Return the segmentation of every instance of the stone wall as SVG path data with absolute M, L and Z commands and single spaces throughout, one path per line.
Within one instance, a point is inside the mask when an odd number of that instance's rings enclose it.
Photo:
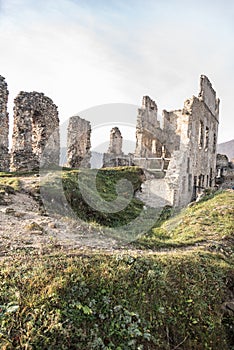
M 229 160 L 227 156 L 223 154 L 217 154 L 216 171 L 216 182 L 217 186 L 224 189 L 225 188 L 233 188 L 234 186 L 234 162 L 230 161 Z
M 7 84 L 2 76 L 0 76 L 0 171 L 8 171 L 9 169 L 9 157 L 8 153 L 9 143 L 8 139 L 9 137 L 9 118 L 7 110 L 8 95 Z
M 69 123 L 67 133 L 67 166 L 71 168 L 90 168 L 90 164 L 91 152 L 90 153 L 91 144 L 90 140 L 91 134 L 91 126 L 89 122 L 83 119 L 78 116 L 74 116 L 69 119 Z
M 12 145 L 11 162 L 11 171 L 26 171 L 37 170 L 40 166 L 40 162 L 42 162 L 41 166 L 59 165 L 59 120 L 57 107 L 50 98 L 46 97 L 43 93 L 33 92 L 20 92 L 14 101 L 14 119 Z
M 204 102 L 209 109 L 213 116 L 215 116 L 217 113 L 218 115 L 219 100 L 216 100 L 216 93 L 212 86 L 212 85 L 209 80 L 205 75 L 201 75 L 200 82 L 200 86 L 199 99 Z
M 156 103 L 148 96 L 144 96 L 142 102 L 142 107 L 138 109 L 137 123 L 136 128 L 136 144 L 135 157 L 161 157 L 162 153 L 162 145 L 161 141 L 162 137 L 161 133 L 160 124 L 158 120 L 158 109 Z
M 180 141 L 179 150 L 176 149 L 172 154 L 173 161 L 170 162 L 166 176 L 166 179 L 174 192 L 174 205 L 181 207 L 187 204 L 206 188 L 212 188 L 215 186 L 216 166 L 216 158 L 219 112 L 219 101 L 213 88 L 207 77 L 201 76 L 200 82 L 201 90 L 198 97 L 193 96 L 191 99 L 187 99 L 182 110 L 178 115 L 177 121 L 176 134 L 180 136 Z
M 208 78 L 202 75 L 200 81 L 200 92 L 198 97 L 193 96 L 192 98 L 185 101 L 183 109 L 168 112 L 164 110 L 163 115 L 162 128 L 159 127 L 156 114 L 156 107 L 151 114 L 150 119 L 148 109 L 143 107 L 138 111 L 137 134 L 138 147 L 135 154 L 144 157 L 152 157 L 152 153 L 148 152 L 144 152 L 145 143 L 143 138 L 150 126 L 150 134 L 147 140 L 148 144 L 146 148 L 150 149 L 151 142 L 156 135 L 161 143 L 165 147 L 166 153 L 165 157 L 170 158 L 169 164 L 165 172 L 165 198 L 170 198 L 174 206 L 179 207 L 183 207 L 196 197 L 201 192 L 206 188 L 215 187 L 216 165 L 216 157 L 217 141 L 219 118 L 219 99 L 216 99 L 216 94 Z M 161 153 L 156 153 L 159 158 Z M 152 188 L 157 188 L 156 183 Z M 148 186 L 148 189 L 152 187 Z
M 107 153 L 104 153 L 103 158 L 103 167 L 112 167 L 123 166 L 127 166 L 131 165 L 132 161 L 130 155 L 124 155 L 123 151 L 122 150 L 122 143 L 123 139 L 120 131 L 118 127 L 115 127 L 111 129 L 110 134 L 110 140 L 109 147 Z

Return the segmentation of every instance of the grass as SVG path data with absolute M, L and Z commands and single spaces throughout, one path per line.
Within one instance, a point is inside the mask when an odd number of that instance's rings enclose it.
M 148 234 L 141 237 L 135 244 L 137 246 L 143 248 L 149 248 L 153 249 L 160 248 L 184 247 L 207 242 L 226 242 L 228 241 L 233 244 L 234 240 L 234 219 L 233 215 L 234 197 L 234 193 L 230 191 L 226 191 L 222 192 L 216 192 L 211 198 L 205 199 L 183 210 L 166 221 L 167 216 L 170 216 L 172 209 L 169 208 L 163 212 L 156 225 Z
M 169 206 L 164 209 L 152 230 L 140 238 L 130 247 L 141 248 L 140 252 L 129 252 L 123 251 L 108 253 L 84 250 L 71 252 L 67 254 L 55 250 L 50 254 L 41 255 L 20 252 L 0 260 L 0 349 L 5 350 L 51 350 L 55 349 L 104 350 L 227 350 L 234 350 L 234 314 L 224 311 L 223 303 L 233 300 L 234 287 L 233 214 L 233 191 L 223 191 L 212 195 L 176 214 Z M 82 218 L 95 224 L 99 227 L 100 223 L 112 226 L 122 224 L 135 217 L 142 208 L 142 204 L 131 200 L 128 208 L 117 213 L 112 213 L 107 216 L 85 206 L 77 179 L 80 175 L 80 171 L 63 171 L 63 189 L 68 201 Z M 100 170 L 95 182 L 99 193 L 93 193 L 91 171 L 83 173 L 87 192 L 102 204 L 102 198 L 108 201 L 117 199 L 116 185 L 119 180 L 126 178 L 132 182 L 134 192 L 139 188 L 142 180 L 142 174 L 138 167 Z M 59 201 L 60 196 L 57 174 L 43 183 L 49 199 L 54 198 Z M 6 179 L 0 176 L 0 181 L 11 181 L 14 188 L 15 176 Z M 148 253 L 148 248 L 156 251 Z
M 176 348 L 190 350 L 217 349 L 230 350 L 231 333 L 229 331 L 234 321 L 230 318 L 223 319 L 221 312 L 221 304 L 226 300 L 229 286 L 233 284 L 233 266 L 219 254 L 199 253 L 183 253 L 172 255 L 164 254 L 152 256 L 145 255 L 141 257 L 135 255 L 121 254 L 112 255 L 88 253 L 70 257 L 63 255 L 46 256 L 39 258 L 20 256 L 13 261 L 8 259 L 1 263 L 0 296 L 0 320 L 1 324 L 0 341 L 1 349 L 106 349 L 157 349 L 166 350 Z
M 20 180 L 16 177 L 1 177 L 2 172 L 1 174 L 0 172 L 0 205 L 3 200 L 4 195 L 7 193 L 8 194 L 12 194 L 16 192 L 14 191 L 19 191 L 20 189 Z
M 62 186 L 60 187 L 60 174 L 54 174 L 43 182 L 43 190 L 46 195 L 48 206 L 52 202 L 58 204 L 56 209 L 59 213 L 64 211 L 64 204 L 63 195 L 65 195 L 67 203 L 71 206 L 73 210 L 79 218 L 87 222 L 95 222 L 104 226 L 111 227 L 115 227 L 124 225 L 131 221 L 138 216 L 142 210 L 143 206 L 142 202 L 132 196 L 140 187 L 143 180 L 143 174 L 141 169 L 136 167 L 120 167 L 118 168 L 111 168 L 95 170 L 75 170 L 63 171 L 62 176 Z M 127 185 L 122 182 L 120 188 L 122 193 L 117 193 L 118 182 L 122 180 L 127 180 L 132 186 L 130 197 Z M 87 204 L 87 199 L 91 199 L 91 204 Z M 80 190 L 82 185 L 83 192 Z M 61 208 L 59 203 L 62 203 Z

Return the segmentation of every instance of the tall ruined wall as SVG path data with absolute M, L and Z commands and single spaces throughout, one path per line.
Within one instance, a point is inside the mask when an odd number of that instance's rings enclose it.
M 199 99 L 205 103 L 207 107 L 215 118 L 218 120 L 219 112 L 219 99 L 216 99 L 216 93 L 212 86 L 211 82 L 209 80 L 205 75 L 201 75 L 200 80 L 200 86 Z
M 122 153 L 122 136 L 120 131 L 118 127 L 113 127 L 110 133 L 110 142 L 108 150 L 108 153 L 112 153 L 117 155 L 121 155 Z
M 103 167 L 111 167 L 124 166 L 128 166 L 132 164 L 132 160 L 130 156 L 131 155 L 125 155 L 122 150 L 122 143 L 123 139 L 120 131 L 118 127 L 115 127 L 111 129 L 110 134 L 110 140 L 109 147 L 107 153 L 104 153 L 103 158 Z
M 174 202 L 176 206 L 183 206 L 187 204 L 201 192 L 204 188 L 215 187 L 216 161 L 216 157 L 219 111 L 219 101 L 207 77 L 201 75 L 201 89 L 199 97 L 193 97 L 185 101 L 183 109 L 177 119 L 176 133 L 180 135 L 180 146 L 172 154 L 172 159 L 169 165 L 166 178 L 171 187 L 174 191 Z
M 152 100 L 151 100 L 149 96 L 144 96 L 142 102 L 142 107 L 138 109 L 137 123 L 136 128 L 136 144 L 135 157 L 161 157 L 162 148 L 160 128 L 160 124 L 158 120 L 158 114 L 157 116 L 158 109 L 156 103 Z
M 59 135 L 59 120 L 57 107 L 50 98 L 46 97 L 43 93 L 33 92 L 20 92 L 14 101 L 14 119 L 12 145 L 11 164 L 11 170 L 24 170 L 31 170 L 38 169 L 43 156 L 43 165 L 53 164 L 58 165 L 59 163 L 59 144 L 60 140 Z M 43 153 L 46 146 L 46 151 Z
M 69 119 L 69 123 L 67 133 L 67 166 L 73 168 L 90 168 L 90 163 L 91 151 L 90 153 L 91 143 L 90 139 L 91 135 L 91 126 L 89 122 L 83 119 L 78 116 L 74 116 Z
M 0 76 L 0 171 L 5 171 L 9 170 L 9 159 L 8 150 L 9 144 L 8 140 L 9 134 L 9 117 L 7 112 L 8 92 L 7 88 L 7 84 L 2 76 Z
M 151 181 L 147 187 L 148 191 L 161 193 L 164 198 L 169 198 L 171 203 L 177 207 L 182 207 L 186 205 L 206 188 L 215 187 L 216 163 L 216 156 L 219 116 L 219 99 L 216 98 L 216 94 L 209 80 L 206 76 L 202 75 L 200 79 L 200 91 L 198 97 L 193 96 L 185 101 L 183 109 L 168 112 L 164 110 L 163 115 L 162 129 L 159 128 L 156 116 L 156 108 L 153 111 L 150 118 L 148 113 L 150 102 L 144 103 L 138 114 L 137 132 L 138 150 L 138 154 L 142 157 L 152 156 L 153 155 L 144 151 L 145 144 L 149 150 L 152 139 L 156 134 L 166 150 L 166 157 L 170 158 L 169 164 L 166 171 L 164 179 L 160 183 L 159 187 L 157 178 Z M 150 130 L 149 135 L 144 130 Z M 157 205 L 156 200 L 153 205 Z M 146 141 L 142 140 L 145 136 Z M 149 192 L 146 196 L 150 197 Z M 149 203 L 153 204 L 150 199 Z M 142 193 L 143 198 L 145 193 Z

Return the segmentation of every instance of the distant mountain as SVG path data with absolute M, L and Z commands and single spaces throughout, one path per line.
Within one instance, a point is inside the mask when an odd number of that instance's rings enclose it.
M 217 149 L 217 153 L 224 154 L 228 156 L 229 160 L 234 159 L 234 139 L 232 140 L 230 140 L 230 141 L 219 144 L 218 145 Z
M 91 160 L 90 158 L 91 168 L 93 168 L 98 169 L 102 167 L 103 163 L 103 155 L 104 154 L 92 151 L 91 152 Z M 66 147 L 61 147 L 60 150 L 60 165 L 65 165 L 67 161 L 67 156 L 66 151 L 67 151 Z

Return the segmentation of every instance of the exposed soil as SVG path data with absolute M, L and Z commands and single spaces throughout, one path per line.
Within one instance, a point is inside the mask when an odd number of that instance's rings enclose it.
M 40 254 L 55 249 L 67 250 L 77 248 L 81 249 L 90 248 L 111 250 L 120 248 L 120 244 L 116 240 L 106 236 L 92 225 L 81 221 L 59 215 L 47 216 L 36 197 L 32 195 L 31 188 L 36 186 L 39 178 L 31 177 L 25 177 L 20 180 L 21 184 L 21 190 L 17 191 L 13 194 L 5 194 L 0 206 L 0 256 L 8 255 L 20 250 L 32 251 Z

